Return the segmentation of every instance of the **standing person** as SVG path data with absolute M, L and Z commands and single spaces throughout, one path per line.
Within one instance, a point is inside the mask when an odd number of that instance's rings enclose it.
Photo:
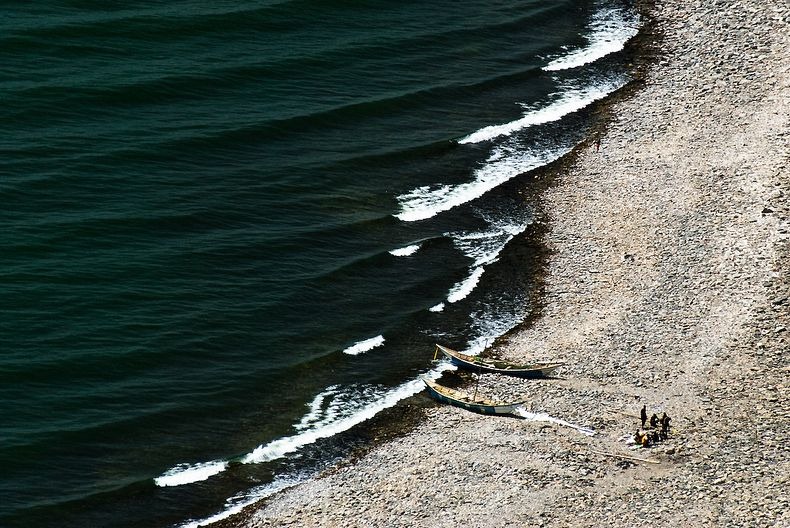
M 671 418 L 664 412 L 661 419 L 662 430 L 664 430 L 667 434 L 669 431 L 669 424 L 671 420 Z
M 651 416 L 650 420 L 650 424 L 652 428 L 653 428 L 657 427 L 658 423 L 658 417 L 655 413 Z
M 644 404 L 640 414 L 641 420 L 642 428 L 644 428 L 647 420 L 646 404 L 645 406 Z

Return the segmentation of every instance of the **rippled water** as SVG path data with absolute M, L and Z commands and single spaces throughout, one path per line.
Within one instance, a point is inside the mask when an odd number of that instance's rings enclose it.
M 515 192 L 527 172 L 564 155 L 584 136 L 587 107 L 628 81 L 620 51 L 639 25 L 628 1 L 360 2 L 171 0 L 134 4 L 79 1 L 19 3 L 0 18 L 0 150 L 2 245 L 0 260 L 0 524 L 11 526 L 169 526 L 223 517 L 237 507 L 307 477 L 346 448 L 343 434 L 423 388 L 417 375 L 438 376 L 446 366 L 430 364 L 435 340 L 474 353 L 525 317 L 531 280 L 522 265 L 534 206 Z

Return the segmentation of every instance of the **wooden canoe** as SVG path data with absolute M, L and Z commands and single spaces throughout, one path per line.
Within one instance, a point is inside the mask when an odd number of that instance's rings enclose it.
M 472 397 L 464 392 L 446 387 L 426 378 L 422 378 L 428 389 L 430 395 L 435 399 L 441 402 L 456 406 L 477 413 L 491 415 L 508 415 L 519 416 L 516 412 L 516 408 L 522 405 L 525 402 L 513 402 L 509 403 L 493 401 L 481 396 Z
M 505 361 L 482 358 L 475 356 L 470 356 L 437 344 L 436 348 L 449 359 L 452 363 L 460 368 L 474 372 L 495 373 L 524 378 L 536 378 L 545 377 L 551 375 L 556 369 L 564 364 L 560 362 L 554 363 L 542 363 L 525 365 L 512 363 Z

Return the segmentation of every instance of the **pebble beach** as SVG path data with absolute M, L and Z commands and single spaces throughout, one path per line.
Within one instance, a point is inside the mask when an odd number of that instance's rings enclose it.
M 528 321 L 493 344 L 488 353 L 510 361 L 559 360 L 566 362 L 554 378 L 537 381 L 481 375 L 478 390 L 500 400 L 526 400 L 526 419 L 489 417 L 438 404 L 421 404 L 418 424 L 316 478 L 274 495 L 213 526 L 254 527 L 271 526 L 378 527 L 632 526 L 650 523 L 684 526 L 790 526 L 790 454 L 785 437 L 790 417 L 787 388 L 790 341 L 790 147 L 790 7 L 786 2 L 658 0 L 642 4 L 645 26 L 637 44 L 645 64 L 639 78 L 598 108 L 599 132 L 562 162 L 549 168 L 539 202 L 546 256 L 538 311 Z M 650 414 L 666 412 L 673 419 L 669 439 L 644 449 L 632 443 L 643 404 Z

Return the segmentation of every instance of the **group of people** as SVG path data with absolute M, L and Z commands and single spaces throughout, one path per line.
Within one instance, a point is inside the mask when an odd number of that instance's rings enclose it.
M 668 438 L 671 419 L 665 411 L 660 419 L 655 412 L 650 418 L 649 423 L 652 430 L 643 432 L 639 429 L 635 432 L 634 439 L 635 443 L 644 447 L 648 447 L 651 445 L 656 444 Z M 648 421 L 646 405 L 643 405 L 640 413 L 641 423 L 641 428 L 644 430 Z

